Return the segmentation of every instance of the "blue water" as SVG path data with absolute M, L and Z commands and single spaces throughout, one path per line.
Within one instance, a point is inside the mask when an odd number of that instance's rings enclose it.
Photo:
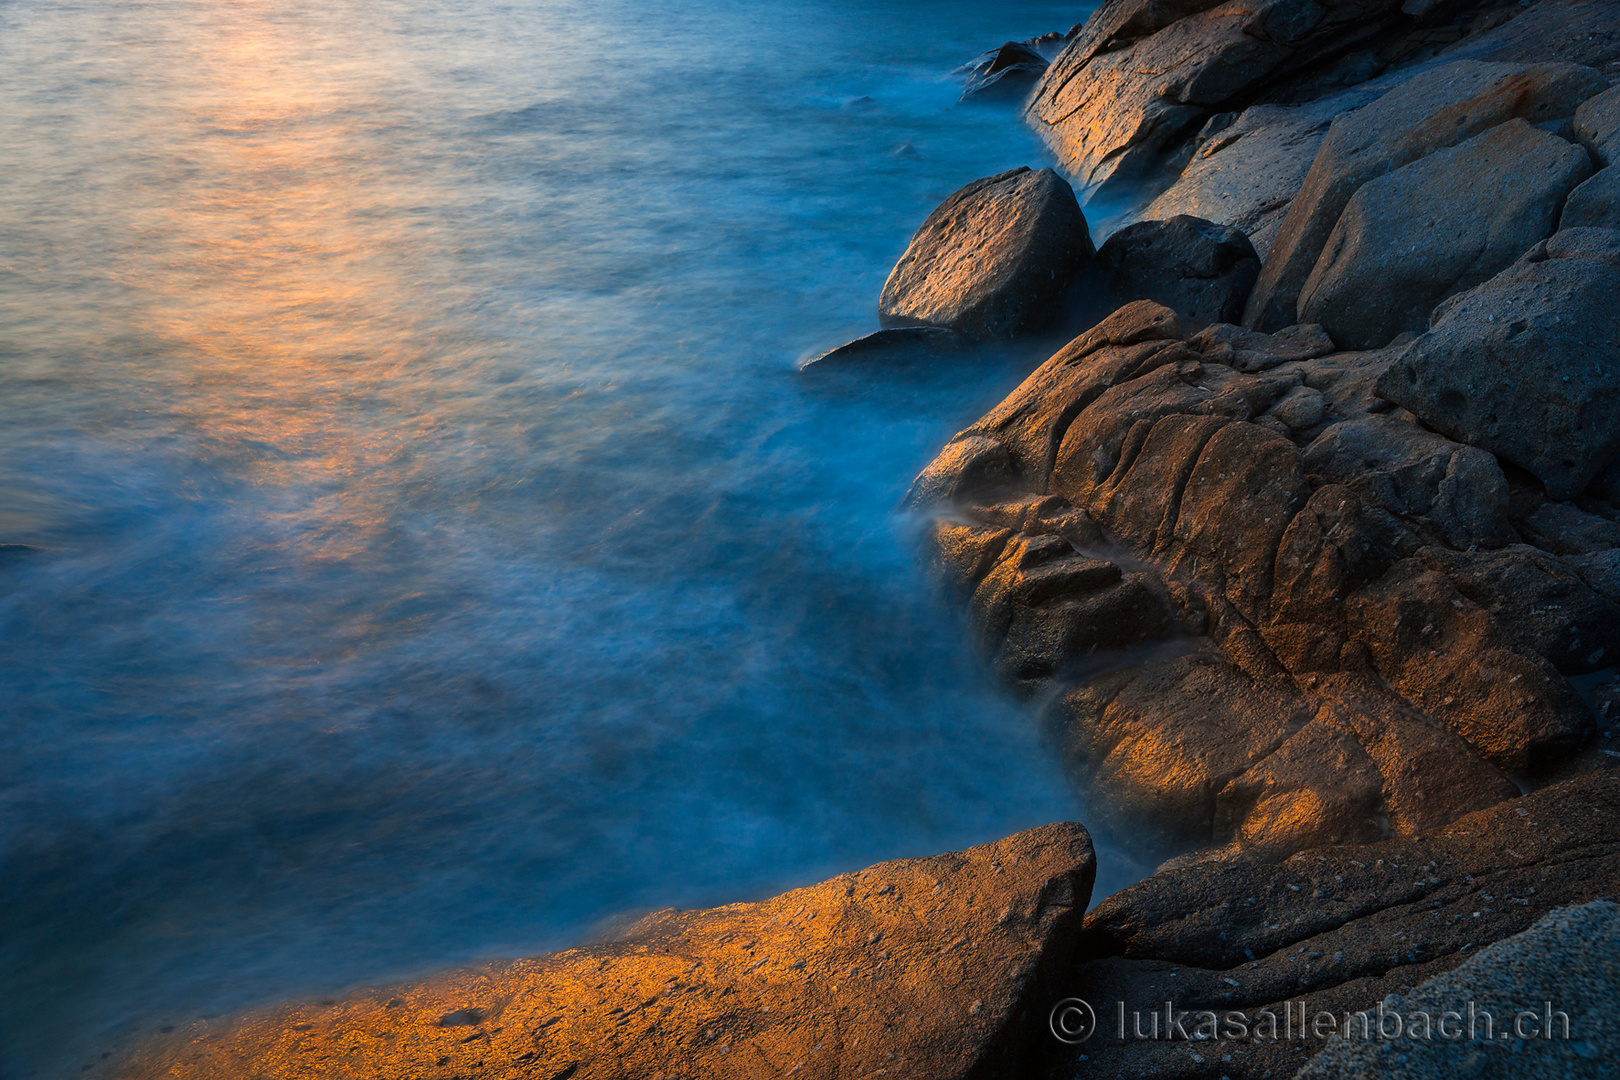
M 534 0 L 232 0 L 7 0 L 0 16 L 0 544 L 0 606 L 0 1071 L 73 1073 L 116 1033 L 490 956 L 555 948 L 622 912 L 753 898 L 885 858 L 953 849 L 1080 814 L 1026 706 L 994 683 L 921 570 L 897 499 L 940 444 L 1008 390 L 1038 357 L 993 357 L 936 371 L 807 380 L 794 362 L 873 326 L 876 293 L 911 232 L 940 198 L 972 178 L 1045 159 L 1010 107 L 957 106 L 950 68 L 1002 40 L 1066 28 L 1086 13 L 1072 3 Z M 1106 863 L 1104 890 L 1133 871 Z

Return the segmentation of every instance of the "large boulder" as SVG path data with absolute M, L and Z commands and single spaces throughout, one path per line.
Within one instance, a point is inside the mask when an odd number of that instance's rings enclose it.
M 1323 354 L 1309 326 L 1278 338 L 1219 324 L 1186 341 L 1174 311 L 1143 300 L 1123 308 L 1052 357 L 1003 402 L 952 441 L 913 487 L 911 507 L 940 515 L 928 538 L 933 563 L 967 605 L 970 621 L 1005 678 L 1049 702 L 1045 714 L 1071 774 L 1090 797 L 1094 823 L 1159 854 L 1226 844 L 1269 858 L 1317 843 L 1419 833 L 1517 792 L 1503 771 L 1544 776 L 1592 735 L 1592 715 L 1560 671 L 1586 671 L 1620 653 L 1607 603 L 1549 556 L 1491 553 L 1514 542 L 1510 483 L 1492 454 L 1427 430 L 1373 392 L 1396 352 Z
M 444 974 L 421 982 L 356 993 L 340 1001 L 289 1005 L 223 1021 L 201 1022 L 138 1049 L 117 1076 L 172 1080 L 404 1080 L 421 1077 L 644 1079 L 668 1076 L 747 1077 L 784 1075 L 833 1078 L 880 1073 L 933 1078 L 1026 1076 L 1028 1057 L 1042 1046 L 1040 1024 L 1056 978 L 1067 970 L 1096 871 L 1091 841 L 1080 825 L 1056 823 L 954 854 L 889 862 L 763 901 L 702 911 L 654 913 L 603 944 Z
M 1053 316 L 1053 303 L 1095 253 L 1087 223 L 1069 184 L 1050 169 L 1020 168 L 976 181 L 951 195 L 924 221 L 885 283 L 879 302 L 880 321 L 885 327 L 934 326 L 952 329 L 974 342 L 1007 339 L 1038 328 Z
M 1298 298 L 1298 321 L 1321 324 L 1343 349 L 1379 348 L 1400 332 L 1422 332 L 1435 305 L 1446 297 L 1479 284 L 1512 264 L 1522 253 L 1555 231 L 1566 196 L 1591 174 L 1591 166 L 1585 150 L 1515 118 L 1456 146 L 1434 153 L 1360 187 L 1344 209 Z
M 1452 1028 L 1461 1037 L 1466 1022 L 1477 1024 L 1466 1060 L 1470 1075 L 1499 1077 L 1505 1080 L 1565 1080 L 1570 1077 L 1600 1074 L 1596 1065 L 1620 1037 L 1620 1024 L 1607 1004 L 1620 994 L 1620 907 L 1606 898 L 1550 912 L 1530 928 L 1478 951 L 1455 969 L 1429 978 L 1409 991 L 1386 998 L 1372 1014 L 1379 1037 L 1362 1037 L 1360 1027 L 1341 1033 L 1296 1076 L 1296 1080 L 1446 1080 L 1457 1075 L 1459 1048 L 1444 1037 L 1434 1038 L 1434 1025 L 1449 1015 L 1457 1019 Z
M 1439 150 L 1454 146 L 1514 117 L 1537 123 L 1571 115 L 1579 104 L 1607 88 L 1607 82 L 1598 71 L 1571 64 L 1508 64 L 1461 60 L 1413 77 L 1371 104 L 1335 120 L 1286 216 L 1246 310 L 1244 323 L 1267 332 L 1296 322 L 1299 296 L 1346 206 L 1362 185 Z
M 1565 203 L 1560 220 L 1560 229 L 1593 228 L 1620 230 L 1620 167 L 1610 166 L 1599 171 L 1575 189 Z
M 1535 1044 L 1497 1039 L 1494 1047 L 1442 1038 L 1358 1041 L 1379 1060 L 1398 1052 L 1432 1053 L 1433 1071 L 1353 1072 L 1346 1057 L 1325 1058 L 1307 1076 L 1594 1076 L 1615 1026 L 1604 1016 L 1613 977 L 1613 906 L 1594 903 L 1620 894 L 1620 773 L 1601 770 L 1502 803 L 1420 836 L 1306 850 L 1278 863 L 1209 859 L 1168 867 L 1102 901 L 1087 917 L 1079 959 L 1057 997 L 1079 997 L 1096 1005 L 1101 1023 L 1089 1041 L 1068 1048 L 1048 1073 L 1094 1080 L 1257 1080 L 1291 1076 L 1314 1055 L 1330 1048 L 1347 1015 L 1367 1011 L 1375 1027 L 1380 1011 L 1433 1008 L 1432 1022 L 1460 996 L 1493 1013 L 1495 1038 L 1520 1008 L 1542 1010 L 1546 1001 L 1571 1016 L 1571 1039 Z M 1243 1013 L 1244 1029 L 1222 1024 L 1218 1038 L 1194 1036 L 1207 1011 Z M 1165 1028 L 1167 999 L 1192 1037 L 1170 1039 Z M 1145 1033 L 1156 1015 L 1162 1037 L 1130 1038 L 1129 1027 L 1139 1014 Z M 1336 1014 L 1333 1029 L 1302 1023 L 1324 1013 Z M 1128 1037 L 1119 1038 L 1117 1002 L 1123 1002 Z M 1506 1059 L 1489 1068 L 1473 1051 Z M 1556 1061 L 1556 1071 L 1532 1072 Z
M 1242 310 L 1261 268 L 1255 250 L 1240 230 L 1182 214 L 1165 221 L 1143 221 L 1127 226 L 1112 235 L 1097 252 L 1096 266 L 1106 293 L 1119 303 L 1151 299 L 1176 311 L 1185 330 L 1198 330 L 1212 323 L 1233 323 L 1241 318 Z
M 1592 153 L 1601 166 L 1608 167 L 1620 159 L 1620 87 L 1616 87 L 1594 97 L 1584 103 L 1574 116 L 1573 133 Z
M 1203 0 L 1127 0 L 1102 6 L 1047 71 L 1028 106 L 1028 116 L 1085 196 L 1126 189 L 1217 110 L 1248 97 L 1285 69 L 1298 70 L 1318 59 L 1346 52 L 1400 18 L 1396 0 L 1328 0 L 1313 4 L 1228 2 L 1216 5 Z
M 1554 500 L 1572 499 L 1620 453 L 1620 365 L 1615 358 L 1620 341 L 1620 313 L 1613 300 L 1620 295 L 1620 268 L 1572 245 L 1567 258 L 1546 257 L 1565 248 L 1559 234 L 1524 260 L 1436 310 L 1432 329 L 1417 339 L 1379 381 L 1379 392 L 1451 437 L 1488 450 L 1539 477 Z

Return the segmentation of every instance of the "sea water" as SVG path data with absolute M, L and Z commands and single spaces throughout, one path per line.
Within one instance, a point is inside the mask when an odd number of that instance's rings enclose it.
M 1038 355 L 809 379 L 796 361 L 875 327 L 875 299 L 887 271 L 930 208 L 967 180 L 1047 159 L 1011 106 L 959 105 L 951 68 L 1004 40 L 1066 29 L 1087 13 L 1075 3 L 859 0 L 519 0 L 7 0 L 0 26 L 0 545 L 0 628 L 0 1072 L 74 1074 L 117 1035 L 468 961 L 568 945 L 625 912 L 752 899 L 884 859 L 958 848 L 1082 813 L 1041 735 L 1036 710 L 997 685 L 918 561 L 913 523 L 896 509 L 908 481 L 941 445 L 1017 382 Z M 1105 859 L 1101 891 L 1130 878 L 1128 863 Z

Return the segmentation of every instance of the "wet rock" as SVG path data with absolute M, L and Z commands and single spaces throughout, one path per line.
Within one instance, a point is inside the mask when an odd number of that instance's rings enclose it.
M 1379 348 L 1401 331 L 1422 332 L 1435 305 L 1446 297 L 1478 285 L 1513 263 L 1522 253 L 1554 232 L 1566 197 L 1590 175 L 1590 163 L 1584 150 L 1515 118 L 1456 146 L 1438 151 L 1361 186 L 1347 204 L 1300 293 L 1297 310 L 1299 322 L 1320 323 L 1343 349 Z
M 1376 1012 L 1389 994 L 1406 995 L 1447 971 L 1509 1001 L 1535 978 L 1555 970 L 1556 946 L 1539 961 L 1522 941 L 1504 949 L 1522 969 L 1501 982 L 1474 973 L 1495 970 L 1503 954 L 1489 947 L 1529 930 L 1558 910 L 1615 896 L 1620 884 L 1620 773 L 1595 772 L 1468 815 L 1443 830 L 1420 836 L 1302 851 L 1281 862 L 1213 858 L 1161 871 L 1103 901 L 1088 915 L 1080 960 L 1059 995 L 1124 1005 L 1128 1023 L 1140 1012 L 1144 1024 L 1171 999 L 1191 1030 L 1199 1010 L 1243 1010 L 1250 1024 L 1244 1033 L 1201 1044 L 1183 1040 L 1118 1038 L 1116 1017 L 1105 1014 L 1095 1037 L 1065 1053 L 1049 1072 L 1100 1079 L 1226 1077 L 1237 1080 L 1291 1075 L 1329 1044 L 1326 1038 L 1300 1032 L 1299 1012 Z M 1579 1009 L 1601 1009 L 1607 997 L 1537 993 L 1534 1002 L 1567 1000 L 1573 1023 Z M 1455 1075 L 1457 1043 L 1434 1039 L 1449 1055 L 1436 1075 Z M 1268 1010 L 1276 1024 L 1275 1033 L 1253 1031 Z M 1284 1002 L 1293 1008 L 1290 1038 L 1283 1038 Z M 1590 972 L 1592 965 L 1577 959 L 1572 970 Z M 1584 1075 L 1580 1065 L 1559 1075 Z
M 1612 166 L 1601 170 L 1572 191 L 1564 206 L 1559 222 L 1561 229 L 1588 227 L 1620 231 L 1620 169 Z
M 863 365 L 907 365 L 960 356 L 971 350 L 968 342 L 953 330 L 937 327 L 918 326 L 887 329 L 869 334 L 811 358 L 800 365 L 800 369 L 817 373 L 852 364 Z
M 962 73 L 968 75 L 961 99 L 1000 100 L 1020 100 L 1027 96 L 1048 66 L 1047 58 L 1027 43 L 1010 41 L 966 66 Z
M 1021 168 L 973 182 L 948 198 L 926 220 L 887 279 L 879 303 L 880 320 L 885 327 L 914 326 L 948 327 L 972 341 L 1007 339 L 1038 328 L 1052 317 L 1052 303 L 1094 254 L 1088 226 L 1069 185 L 1049 168 L 1037 171 Z
M 120 1071 L 121 1077 L 403 1080 L 423 1076 L 630 1078 L 679 1075 L 843 1077 L 887 1069 L 891 1075 L 946 1077 L 1028 1076 L 1027 1057 L 1038 1048 L 1053 977 L 1066 970 L 1096 871 L 1090 840 L 1080 825 L 1057 823 L 954 854 L 884 863 L 765 901 L 698 911 L 653 913 L 607 943 L 450 973 L 408 985 L 359 993 L 329 1006 L 297 1004 L 195 1027 L 139 1049 Z
M 1620 1035 L 1620 1025 L 1606 1005 L 1620 990 L 1620 909 L 1610 899 L 1551 911 L 1528 929 L 1478 951 L 1459 966 L 1383 1001 L 1384 1034 L 1406 1026 L 1406 1039 L 1337 1037 L 1297 1075 L 1297 1080 L 1422 1080 L 1457 1076 L 1460 1048 L 1444 1040 L 1419 1036 L 1449 1012 L 1457 1018 L 1456 1030 L 1461 1033 L 1465 1017 L 1473 1017 L 1490 1037 L 1474 1039 L 1464 1060 L 1472 1075 L 1554 1080 L 1588 1074 Z M 1492 1018 L 1488 1030 L 1481 1013 Z
M 1601 166 L 1608 167 L 1620 160 L 1620 86 L 1593 97 L 1577 110 L 1574 117 L 1573 131 L 1576 138 L 1587 147 Z
M 1337 54 L 1355 46 L 1359 35 L 1378 32 L 1397 11 L 1393 0 L 1332 0 L 1304 6 L 1293 4 L 1128 3 L 1101 7 L 1047 71 L 1028 106 L 1028 116 L 1086 196 L 1125 186 L 1161 162 L 1171 147 L 1190 135 L 1225 104 L 1249 96 L 1284 67 L 1306 67 L 1314 57 Z
M 1436 309 L 1432 330 L 1418 338 L 1378 382 L 1379 394 L 1410 410 L 1439 432 L 1490 451 L 1539 477 L 1553 499 L 1571 499 L 1620 453 L 1620 369 L 1612 345 L 1620 344 L 1620 316 L 1612 301 L 1620 292 L 1620 268 L 1586 258 L 1546 258 L 1520 263 Z
M 1459 144 L 1514 117 L 1536 123 L 1570 115 L 1581 102 L 1607 88 L 1606 80 L 1596 71 L 1569 64 L 1506 64 L 1461 60 L 1411 78 L 1369 105 L 1334 120 L 1298 195 L 1294 198 L 1245 311 L 1244 324 L 1267 331 L 1296 322 L 1299 296 L 1347 204 L 1363 185 L 1441 149 Z
M 1103 277 L 1104 289 L 1118 304 L 1147 299 L 1175 309 L 1185 330 L 1198 330 L 1211 323 L 1236 323 L 1260 270 L 1260 261 L 1248 239 L 1239 230 L 1182 214 L 1164 221 L 1142 221 L 1119 230 L 1099 248 L 1095 265 Z

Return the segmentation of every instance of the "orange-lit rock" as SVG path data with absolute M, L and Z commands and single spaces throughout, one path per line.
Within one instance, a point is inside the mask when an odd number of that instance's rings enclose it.
M 1091 841 L 1078 824 L 1053 824 L 958 853 L 888 862 L 761 902 L 699 911 L 653 913 L 606 943 L 440 975 L 422 982 L 357 992 L 334 1005 L 297 1004 L 191 1028 L 139 1049 L 117 1074 L 125 1078 L 219 1080 L 447 1080 L 451 1078 L 612 1080 L 780 1076 L 1022 1077 L 1024 1057 L 1041 1050 L 1047 994 L 1069 964 L 1096 870 Z

